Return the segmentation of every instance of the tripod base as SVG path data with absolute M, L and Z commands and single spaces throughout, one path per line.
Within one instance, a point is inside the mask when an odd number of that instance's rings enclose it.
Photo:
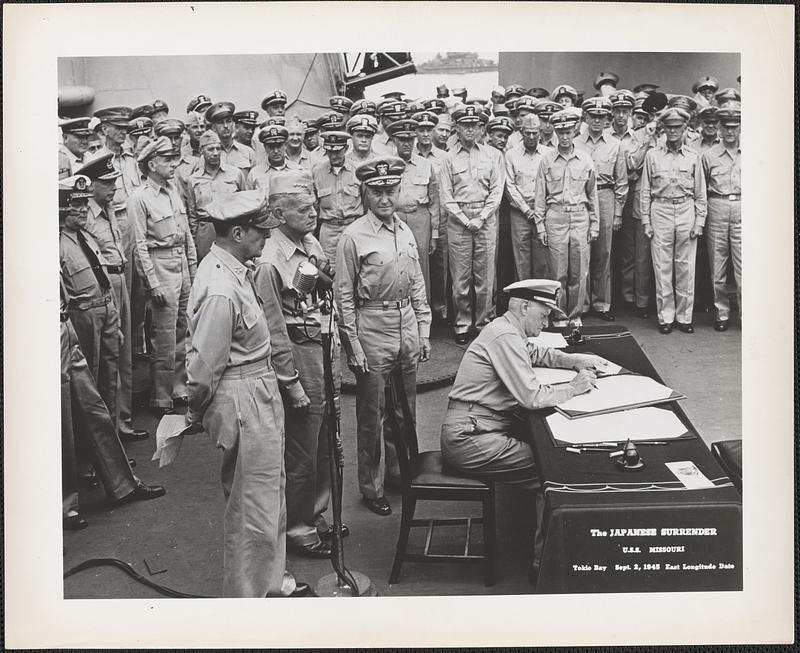
M 354 595 L 350 588 L 340 586 L 338 575 L 334 572 L 326 575 L 319 579 L 314 589 L 317 596 L 322 597 L 349 598 Z M 361 597 L 371 597 L 378 596 L 377 591 L 367 576 L 357 571 L 350 571 L 358 587 L 358 595 Z

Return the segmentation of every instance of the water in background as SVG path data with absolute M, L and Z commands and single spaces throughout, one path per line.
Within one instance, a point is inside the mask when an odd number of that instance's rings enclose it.
M 365 98 L 374 101 L 380 100 L 382 94 L 392 91 L 401 91 L 412 99 L 423 99 L 436 97 L 436 87 L 443 83 L 451 90 L 457 87 L 465 87 L 469 96 L 475 96 L 490 99 L 491 89 L 498 84 L 499 72 L 495 71 L 459 74 L 443 73 L 406 75 L 370 86 L 365 89 Z

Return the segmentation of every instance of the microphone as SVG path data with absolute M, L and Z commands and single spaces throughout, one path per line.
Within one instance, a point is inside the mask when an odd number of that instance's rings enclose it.
M 319 271 L 317 267 L 310 262 L 304 261 L 296 269 L 292 284 L 295 290 L 301 295 L 309 295 L 315 288 L 319 278 Z

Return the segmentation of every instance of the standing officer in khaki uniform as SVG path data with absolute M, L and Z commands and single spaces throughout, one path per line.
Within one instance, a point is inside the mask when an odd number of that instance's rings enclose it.
M 551 120 L 559 140 L 558 148 L 544 153 L 537 174 L 535 188 L 534 212 L 538 236 L 543 246 L 547 247 L 549 276 L 561 284 L 559 305 L 572 324 L 581 325 L 581 312 L 586 302 L 590 251 L 590 243 L 597 239 L 599 231 L 595 167 L 590 155 L 573 144 L 581 114 L 580 109 L 570 108 L 552 114 Z
M 258 120 L 258 112 L 251 110 L 246 110 L 242 111 L 238 111 L 233 114 L 235 133 L 234 137 L 238 143 L 250 147 Z
M 281 90 L 274 90 L 267 94 L 263 99 L 261 103 L 261 108 L 271 117 L 280 116 L 284 116 L 287 100 L 287 96 L 285 92 Z
M 420 257 L 419 260 L 425 284 L 426 300 L 429 304 L 431 287 L 429 265 L 429 256 L 437 249 L 440 217 L 438 178 L 431 163 L 414 152 L 417 124 L 414 120 L 406 119 L 392 123 L 388 128 L 398 155 L 406 165 L 399 185 L 396 209 L 397 216 L 409 226 L 416 241 Z
M 59 180 L 73 175 L 77 169 L 83 164 L 89 143 L 89 137 L 93 134 L 89 126 L 90 117 L 83 117 L 60 121 L 63 142 L 58 151 Z
M 209 251 L 215 235 L 213 227 L 207 220 L 206 206 L 219 197 L 243 190 L 246 188 L 245 172 L 235 165 L 222 163 L 222 152 L 220 140 L 215 132 L 209 131 L 200 136 L 201 156 L 197 166 L 186 181 L 186 206 L 188 221 L 195 245 L 198 261 L 202 260 Z
M 154 132 L 156 137 L 167 136 L 170 140 L 174 149 L 179 152 L 179 158 L 175 173 L 175 182 L 185 204 L 188 200 L 188 178 L 197 167 L 199 158 L 183 147 L 183 137 L 186 127 L 182 121 L 174 118 L 165 118 L 154 124 Z
M 641 205 L 643 230 L 650 240 L 656 287 L 656 298 L 660 333 L 667 334 L 671 333 L 675 320 L 683 333 L 693 333 L 692 317 L 694 297 L 695 256 L 698 236 L 702 235 L 707 213 L 706 183 L 699 155 L 695 151 L 684 145 L 682 141 L 689 114 L 681 108 L 669 108 L 658 118 L 666 133 L 666 144 L 650 150 L 646 155 L 641 183 Z
M 535 112 L 540 120 L 540 137 L 539 141 L 541 145 L 556 149 L 558 146 L 558 140 L 550 119 L 555 112 L 560 111 L 562 107 L 559 103 L 550 100 L 544 99 L 536 103 Z
M 300 167 L 310 171 L 311 167 L 310 154 L 304 146 L 305 124 L 297 119 L 289 121 L 286 126 L 287 131 L 286 154 L 287 160 L 298 165 Z
M 286 154 L 286 144 L 288 137 L 288 130 L 284 126 L 270 125 L 263 128 L 259 133 L 259 139 L 263 146 L 265 153 L 265 161 L 256 165 L 247 175 L 246 186 L 248 190 L 261 189 L 266 196 L 269 191 L 270 178 L 278 172 L 286 170 L 299 169 L 299 165 L 287 159 Z
M 741 207 L 741 148 L 740 144 L 741 110 L 732 105 L 718 111 L 722 141 L 702 154 L 702 163 L 707 184 L 708 208 L 706 238 L 711 271 L 716 315 L 714 328 L 718 331 L 727 331 L 730 315 L 730 304 L 727 287 L 728 260 L 732 261 L 740 315 L 742 310 L 741 286 L 742 278 Z
M 384 442 L 383 427 L 385 407 L 384 389 L 388 377 L 397 367 L 401 370 L 412 414 L 415 410 L 417 364 L 430 358 L 429 334 L 431 315 L 425 296 L 424 282 L 419 262 L 420 254 L 410 228 L 395 216 L 399 186 L 405 165 L 401 159 L 394 157 L 379 157 L 357 169 L 358 179 L 364 183 L 369 211 L 345 230 L 337 249 L 335 292 L 349 368 L 356 374 L 357 389 L 356 408 L 357 413 L 358 479 L 362 500 L 369 510 L 383 516 L 391 514 L 391 508 L 384 495 L 384 474 L 396 474 L 396 453 L 388 441 Z
M 365 211 L 362 199 L 360 183 L 355 174 L 356 167 L 346 156 L 346 150 L 350 135 L 345 132 L 331 130 L 322 133 L 323 145 L 325 156 L 314 163 L 312 169 L 312 175 L 319 204 L 319 240 L 328 261 L 336 261 L 336 248 L 342 233 L 356 219 L 364 215 Z
M 623 211 L 628 196 L 628 169 L 624 150 L 620 140 L 609 135 L 604 125 L 612 113 L 612 103 L 607 97 L 592 97 L 583 102 L 582 109 L 588 116 L 588 130 L 575 138 L 575 144 L 589 153 L 594 163 L 597 177 L 597 192 L 599 227 L 599 236 L 591 245 L 590 257 L 589 284 L 584 310 L 588 311 L 590 307 L 602 320 L 611 321 L 615 319 L 612 312 L 611 261 L 613 234 L 622 227 Z
M 373 140 L 378 128 L 377 120 L 373 116 L 366 114 L 360 114 L 350 118 L 346 124 L 346 131 L 351 135 L 351 146 L 346 156 L 356 168 L 357 167 L 377 155 L 372 146 Z
M 147 179 L 128 201 L 128 213 L 133 224 L 135 243 L 135 257 L 137 268 L 147 287 L 151 306 L 152 332 L 150 367 L 151 394 L 150 405 L 162 413 L 171 411 L 175 399 L 184 400 L 187 394 L 185 361 L 186 351 L 186 304 L 197 264 L 196 251 L 190 232 L 185 208 L 173 180 L 178 155 L 168 138 L 163 136 L 149 143 L 139 155 L 139 166 Z
M 533 278 L 546 278 L 548 274 L 547 250 L 538 239 L 534 211 L 535 201 L 535 180 L 544 153 L 550 149 L 539 144 L 540 120 L 535 114 L 528 114 L 520 121 L 520 132 L 522 136 L 522 147 L 509 150 L 506 154 L 506 192 L 510 205 L 510 223 L 515 271 L 518 280 Z
M 479 331 L 491 320 L 493 311 L 492 300 L 495 270 L 495 250 L 497 239 L 497 214 L 505 184 L 505 171 L 497 165 L 497 159 L 492 153 L 476 143 L 480 121 L 479 110 L 474 106 L 465 106 L 456 110 L 453 116 L 457 126 L 458 140 L 443 162 L 440 180 L 441 205 L 446 213 L 448 222 L 448 257 L 453 286 L 453 302 L 455 309 L 455 341 L 461 345 L 468 340 L 468 333 L 472 325 Z M 469 297 L 474 292 L 474 305 Z
M 286 570 L 286 521 L 284 447 L 284 413 L 275 370 L 271 364 L 272 344 L 266 317 L 253 284 L 252 260 L 260 255 L 268 230 L 276 225 L 269 215 L 262 191 L 244 191 L 215 200 L 206 208 L 216 230 L 215 242 L 201 264 L 189 298 L 189 323 L 190 343 L 187 362 L 189 399 L 186 423 L 209 433 L 222 451 L 221 481 L 225 500 L 223 566 L 223 597 L 297 596 L 310 594 L 307 585 L 297 584 Z
M 122 336 L 118 362 L 119 382 L 117 398 L 118 413 L 113 415 L 119 436 L 123 440 L 139 440 L 148 438 L 148 431 L 132 428 L 132 403 L 133 381 L 131 338 L 130 299 L 126 283 L 125 272 L 128 256 L 112 204 L 116 188 L 116 181 L 120 174 L 113 166 L 113 154 L 107 153 L 94 159 L 79 169 L 79 173 L 87 176 L 92 180 L 93 196 L 89 201 L 86 230 L 95 240 L 104 259 L 119 319 Z
M 219 102 L 209 107 L 205 114 L 206 121 L 210 124 L 210 129 L 218 134 L 221 146 L 221 163 L 234 166 L 240 168 L 246 175 L 256 162 L 256 155 L 253 149 L 247 145 L 237 142 L 234 138 L 235 122 L 233 116 L 235 112 L 235 105 L 230 102 Z
M 337 407 L 327 405 L 323 365 L 322 332 L 330 332 L 331 315 L 322 313 L 313 296 L 300 294 L 292 282 L 302 263 L 310 263 L 319 269 L 325 269 L 327 265 L 321 246 L 313 234 L 316 224 L 315 196 L 310 172 L 306 170 L 287 170 L 274 173 L 270 179 L 269 204 L 272 217 L 281 224 L 272 230 L 256 266 L 255 283 L 269 323 L 271 336 L 286 330 L 291 343 L 283 357 L 272 355 L 280 380 L 281 372 L 290 379 L 282 383 L 286 430 L 285 465 L 286 469 L 287 543 L 292 550 L 308 557 L 330 558 L 332 531 L 324 517 L 330 499 L 330 478 L 328 436 L 328 415 Z M 332 358 L 335 378 L 340 375 L 338 342 L 334 339 Z M 273 329 L 271 315 L 280 323 Z

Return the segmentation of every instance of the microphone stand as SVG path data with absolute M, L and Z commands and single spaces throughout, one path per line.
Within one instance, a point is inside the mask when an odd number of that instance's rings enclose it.
M 321 329 L 321 344 L 322 348 L 326 405 L 327 434 L 329 449 L 329 468 L 331 484 L 331 507 L 333 522 L 332 552 L 331 561 L 334 572 L 319 578 L 314 591 L 319 597 L 343 597 L 376 596 L 377 594 L 369 578 L 365 575 L 356 571 L 351 572 L 345 567 L 343 540 L 341 530 L 342 521 L 341 516 L 342 491 L 344 459 L 340 428 L 339 412 L 335 402 L 335 383 L 333 375 L 333 343 L 332 330 L 334 305 L 331 290 L 325 290 L 323 296 L 323 319 L 326 312 L 330 315 L 331 329 Z

